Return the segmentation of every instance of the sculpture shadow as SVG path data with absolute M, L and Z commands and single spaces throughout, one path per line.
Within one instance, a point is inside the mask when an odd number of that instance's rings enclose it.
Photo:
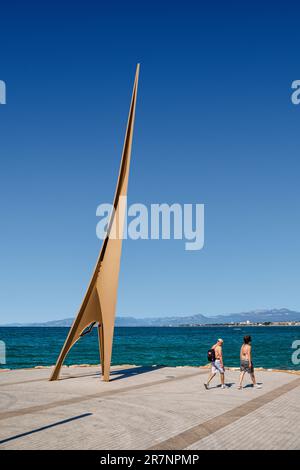
M 64 424 L 86 417 L 90 416 L 93 414 L 91 413 L 85 413 L 80 415 L 63 420 L 38 428 L 22 433 L 16 435 L 0 440 L 0 445 L 11 441 L 20 438 L 45 430 Z
M 110 375 L 110 382 L 127 378 L 160 369 L 166 367 L 161 365 L 154 366 L 140 366 L 121 369 L 111 370 Z M 102 377 L 101 372 L 101 368 L 99 371 L 85 374 L 71 375 L 67 375 L 59 377 L 59 381 L 84 377 L 91 377 L 95 378 L 99 380 Z
M 128 378 L 134 376 L 150 372 L 164 368 L 164 366 L 161 366 L 157 365 L 155 366 L 141 366 L 128 368 L 124 369 L 112 370 L 110 376 L 111 374 L 110 382 L 114 381 Z
M 101 373 L 99 370 L 98 372 L 94 372 L 85 374 L 71 375 L 63 375 L 59 377 L 58 381 L 61 381 L 70 379 L 74 379 L 88 377 L 95 377 L 99 378 L 101 377 Z

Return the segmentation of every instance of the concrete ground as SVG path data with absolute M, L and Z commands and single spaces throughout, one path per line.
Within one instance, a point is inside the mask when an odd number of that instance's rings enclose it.
M 226 373 L 227 390 L 218 388 L 218 378 L 214 379 L 211 390 L 206 391 L 203 385 L 208 372 L 205 368 L 181 367 L 183 368 L 119 366 L 112 368 L 111 382 L 107 383 L 101 381 L 98 367 L 63 367 L 60 381 L 49 382 L 50 369 L 15 370 L 0 373 L 0 449 L 193 449 L 300 449 L 300 376 L 282 372 L 256 371 L 257 379 L 264 387 L 260 390 L 251 388 L 249 378 L 243 391 L 237 389 L 239 372 L 231 370 Z

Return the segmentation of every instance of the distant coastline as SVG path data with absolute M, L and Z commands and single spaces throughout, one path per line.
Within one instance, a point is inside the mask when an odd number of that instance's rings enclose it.
M 222 326 L 238 327 L 245 326 L 300 326 L 300 312 L 295 311 L 284 308 L 279 309 L 262 309 L 245 312 L 228 314 L 220 314 L 215 316 L 211 316 L 200 314 L 176 316 L 155 317 L 143 318 L 137 318 L 130 316 L 116 316 L 115 327 L 200 327 L 209 326 L 207 327 Z M 75 318 L 64 318 L 66 319 L 31 323 L 13 323 L 0 325 L 0 327 L 70 327 Z
M 265 322 L 261 323 L 223 323 L 201 324 L 190 324 L 168 325 L 116 325 L 116 328 L 155 328 L 153 327 L 162 328 L 209 328 L 222 327 L 235 328 L 258 327 L 300 327 L 300 322 Z M 43 324 L 38 325 L 34 324 L 27 324 L 21 325 L 8 324 L 6 325 L 0 325 L 0 328 L 68 328 L 71 326 L 61 325 L 52 326 L 47 326 Z M 94 328 L 98 327 L 94 324 Z
M 195 324 L 190 325 L 188 324 L 178 325 L 178 327 L 202 327 L 200 328 L 207 327 L 209 328 L 214 327 L 228 327 L 232 328 L 259 327 L 281 326 L 291 326 L 300 327 L 300 322 L 272 322 L 254 323 L 248 322 L 250 323 L 246 323 L 240 322 L 242 323 L 229 323 L 205 324 L 193 325 Z

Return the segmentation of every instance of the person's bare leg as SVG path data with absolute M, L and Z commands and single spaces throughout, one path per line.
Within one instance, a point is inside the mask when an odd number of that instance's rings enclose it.
M 225 383 L 225 374 L 223 373 L 220 374 L 221 385 L 223 386 Z
M 209 384 L 216 374 L 211 372 L 209 375 L 207 382 L 205 383 L 204 384 L 205 389 L 208 390 L 209 388 Z
M 244 378 L 245 372 L 246 371 L 242 371 L 240 374 L 239 384 L 238 388 L 241 389 L 242 387 L 242 383 Z
M 254 386 L 256 386 L 257 382 L 256 384 L 256 380 L 254 372 L 253 371 L 250 375 Z
M 260 389 L 263 387 L 261 385 L 257 384 L 254 372 L 253 371 L 250 375 L 253 383 L 253 386 Z
M 209 385 L 209 384 L 214 377 L 215 377 L 216 373 L 210 373 L 209 377 L 206 384 Z

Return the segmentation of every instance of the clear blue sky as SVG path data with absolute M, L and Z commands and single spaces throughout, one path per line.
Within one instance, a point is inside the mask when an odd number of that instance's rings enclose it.
M 224 2 L 86 1 L 2 2 L 0 9 L 0 79 L 7 83 L 7 104 L 0 107 L 1 207 L 0 282 L 0 322 L 41 321 L 75 316 L 90 276 L 101 244 L 95 234 L 97 205 L 112 200 L 116 181 L 136 62 L 141 62 L 140 83 L 129 189 L 129 202 L 205 203 L 205 249 L 197 252 L 186 252 L 182 241 L 124 241 L 117 311 L 118 315 L 153 316 L 238 312 L 258 308 L 285 307 L 300 310 L 299 284 L 300 264 L 300 173 L 299 150 L 300 108 L 291 103 L 291 82 L 300 78 L 299 55 L 300 33 L 297 2 Z

